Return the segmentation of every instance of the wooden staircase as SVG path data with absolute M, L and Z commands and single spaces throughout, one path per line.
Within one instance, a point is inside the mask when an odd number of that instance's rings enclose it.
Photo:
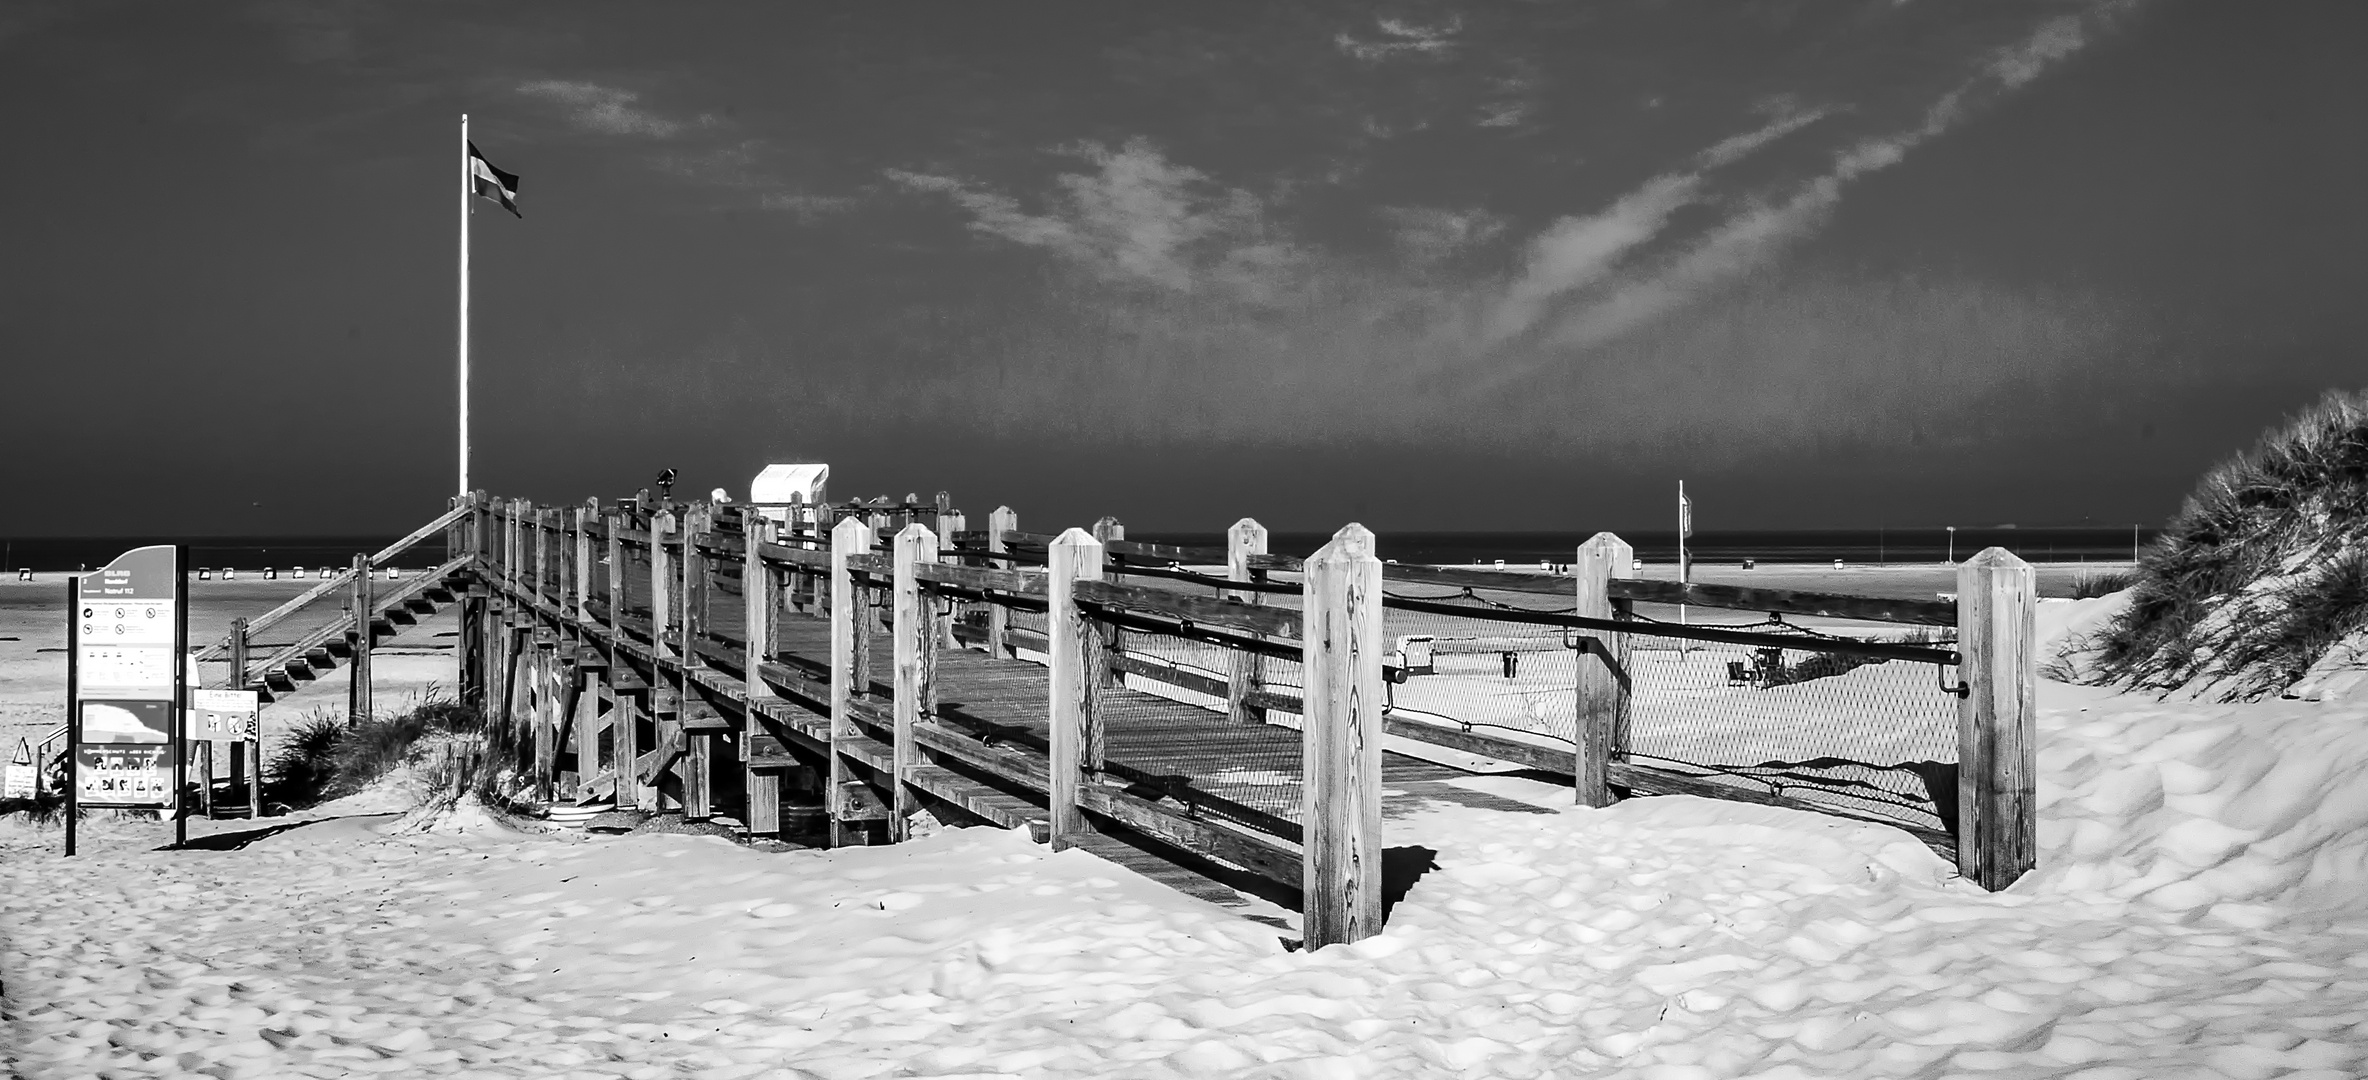
M 230 688 L 255 690 L 264 704 L 290 696 L 353 657 L 357 644 L 355 612 L 347 611 L 287 643 L 275 647 L 260 662 L 250 659 L 227 681 Z M 473 571 L 474 556 L 464 554 L 370 597 L 370 610 L 361 616 L 373 648 L 458 602 Z M 227 661 L 249 649 L 261 633 L 320 601 L 334 602 L 352 594 L 357 569 L 348 568 L 247 624 L 244 644 L 228 637 L 194 653 L 197 661 Z M 422 541 L 445 531 L 474 510 L 473 506 L 458 506 L 362 562 L 362 572 L 376 572 Z
M 243 676 L 242 682 L 257 691 L 263 704 L 286 698 L 352 658 L 357 644 L 353 635 L 356 618 L 349 614 L 318 628 L 278 650 Z M 461 557 L 427 573 L 374 603 L 369 622 L 370 642 L 373 648 L 457 602 L 465 586 L 458 581 L 470 560 Z

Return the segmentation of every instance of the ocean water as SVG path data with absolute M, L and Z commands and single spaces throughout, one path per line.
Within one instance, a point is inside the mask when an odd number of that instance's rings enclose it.
M 1733 563 L 1748 558 L 1768 563 L 1845 561 L 1850 563 L 1939 562 L 1952 556 L 1961 559 L 1989 546 L 2001 546 L 2030 561 L 2125 561 L 2132 558 L 2133 534 L 2129 528 L 1959 528 L 1953 538 L 1943 529 L 1727 531 L 1695 533 L 1689 546 L 1697 563 Z M 1378 535 L 1381 556 L 1403 562 L 1444 564 L 1567 562 L 1592 532 L 1403 532 Z M 354 554 L 375 552 L 399 536 L 219 537 L 188 540 L 191 566 L 249 570 L 348 566 Z M 154 537 L 0 538 L 0 568 L 52 571 L 96 568 L 128 548 L 172 540 Z M 1621 533 L 1647 562 L 1674 561 L 1677 541 L 1673 531 Z M 1278 554 L 1309 555 L 1330 537 L 1324 533 L 1275 533 L 1269 548 Z M 1130 539 L 1222 548 L 1224 534 L 1211 532 L 1138 532 Z M 444 559 L 441 541 L 431 538 L 396 560 L 405 569 L 429 569 Z M 2137 534 L 2138 543 L 2152 542 L 2154 529 Z

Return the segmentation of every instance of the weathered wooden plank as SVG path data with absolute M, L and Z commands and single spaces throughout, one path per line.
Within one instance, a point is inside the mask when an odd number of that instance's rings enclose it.
M 921 581 L 946 584 L 984 592 L 996 592 L 1039 598 L 1046 594 L 1045 575 L 1039 572 L 1003 570 L 936 563 L 924 567 L 917 575 Z
M 1578 659 L 1575 683 L 1577 743 L 1574 753 L 1575 797 L 1580 806 L 1603 807 L 1614 802 L 1605 770 L 1610 763 L 1623 757 L 1628 746 L 1630 705 L 1630 643 L 1628 634 L 1596 634 Z M 1576 615 L 1607 620 L 1614 617 L 1614 590 L 1633 574 L 1633 547 L 1610 532 L 1598 533 L 1577 549 L 1572 568 Z
M 1250 700 L 1265 689 L 1266 656 L 1246 650 L 1228 650 L 1229 667 L 1225 693 L 1227 717 L 1235 724 L 1263 722 L 1262 713 Z M 1253 519 L 1244 517 L 1228 529 L 1227 572 L 1229 580 L 1250 582 L 1258 575 L 1250 565 L 1251 558 L 1267 553 L 1269 542 L 1268 529 Z M 1246 590 L 1228 595 L 1230 599 L 1255 606 L 1263 606 L 1263 593 Z
M 1009 629 L 1009 609 L 1001 605 L 988 605 L 986 652 L 997 659 L 1016 659 L 1016 655 L 1010 647 L 1006 633 Z M 1017 529 L 1016 511 L 1007 506 L 1000 506 L 989 515 L 987 546 L 989 551 L 1000 554 L 1009 550 L 1004 534 Z M 1012 569 L 1011 564 L 1004 560 L 990 560 L 997 569 Z
M 857 619 L 865 614 L 850 564 L 872 546 L 875 534 L 868 523 L 849 516 L 832 529 L 829 673 L 830 750 L 825 791 L 839 792 L 856 779 L 849 773 L 847 757 L 851 742 L 859 736 L 853 713 L 857 695 L 869 681 L 862 660 L 865 649 Z M 834 798 L 825 809 L 832 819 L 829 841 L 835 846 L 853 839 L 844 827 L 852 820 L 842 816 L 843 802 Z
M 1079 792 L 1082 808 L 1142 833 L 1187 850 L 1205 853 L 1257 872 L 1289 886 L 1301 886 L 1304 880 L 1303 854 L 1299 844 L 1211 819 L 1190 817 L 1179 810 L 1100 784 L 1084 785 Z
M 1540 746 L 1478 732 L 1461 730 L 1385 712 L 1383 719 L 1383 729 L 1385 733 L 1456 750 L 1481 755 L 1554 773 L 1570 773 L 1574 754 L 1559 747 Z
M 1307 710 L 1302 727 L 1305 797 L 1303 941 L 1308 949 L 1361 940 L 1381 929 L 1381 715 L 1385 698 L 1383 680 L 1382 564 L 1374 554 L 1374 536 L 1359 524 L 1346 526 L 1308 560 L 1303 669 Z
M 2036 738 L 2035 573 L 2030 565 L 2004 549 L 1992 546 L 1960 565 L 1958 572 L 1960 678 L 1965 689 L 1958 708 L 1958 799 L 1957 862 L 1961 874 L 1992 892 L 2006 888 L 2036 865 Z
M 1079 582 L 1097 583 L 1102 573 L 1101 543 L 1081 529 L 1067 529 L 1048 548 L 1048 625 L 1050 629 L 1049 712 L 1049 794 L 1051 842 L 1056 849 L 1066 848 L 1089 826 L 1080 814 L 1078 798 L 1087 767 L 1098 767 L 1101 760 L 1099 701 L 1103 663 L 1097 648 L 1100 638 L 1088 614 L 1078 606 L 1076 592 Z
M 1301 612 L 1287 608 L 1261 606 L 1224 598 L 1195 595 L 1163 589 L 1096 581 L 1076 588 L 1076 601 L 1104 608 L 1177 619 L 1257 634 L 1297 639 L 1301 634 Z
M 935 569 L 939 541 L 935 531 L 915 521 L 894 536 L 894 605 L 892 721 L 893 768 L 892 773 L 893 815 L 888 822 L 891 841 L 906 840 L 909 818 L 921 809 L 907 775 L 921 763 L 915 748 L 913 726 L 934 707 L 933 673 L 938 634 L 931 610 L 935 604 L 921 587 L 923 569 Z
M 1620 581 L 1614 585 L 1613 598 L 1638 602 L 1686 605 L 1859 620 L 1943 626 L 1956 626 L 1958 622 L 1957 602 L 1893 599 L 1719 585 L 1643 580 Z

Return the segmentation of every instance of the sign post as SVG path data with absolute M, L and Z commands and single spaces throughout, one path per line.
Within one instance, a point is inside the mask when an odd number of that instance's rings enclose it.
M 187 591 L 182 548 L 157 544 L 128 551 L 103 568 L 71 579 L 69 713 L 72 779 L 68 789 L 67 854 L 75 853 L 75 819 L 83 807 L 148 808 L 177 812 L 185 772 L 186 648 Z M 176 848 L 186 843 L 186 819 L 176 812 Z

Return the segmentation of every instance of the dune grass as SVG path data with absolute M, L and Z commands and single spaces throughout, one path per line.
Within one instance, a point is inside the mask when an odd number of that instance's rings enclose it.
M 2267 432 L 2255 447 L 2211 469 L 2139 563 L 2130 606 L 2097 637 L 2092 678 L 2165 693 L 2184 690 L 2212 694 L 2224 701 L 2259 699 L 2294 683 L 2332 644 L 2368 625 L 2368 391 L 2334 392 Z
M 264 769 L 265 801 L 296 809 L 357 792 L 398 766 L 414 758 L 423 739 L 439 734 L 462 735 L 475 733 L 481 726 L 475 710 L 438 695 L 432 688 L 410 708 L 391 715 L 360 717 L 350 722 L 336 715 L 317 710 L 296 723 L 273 751 Z

